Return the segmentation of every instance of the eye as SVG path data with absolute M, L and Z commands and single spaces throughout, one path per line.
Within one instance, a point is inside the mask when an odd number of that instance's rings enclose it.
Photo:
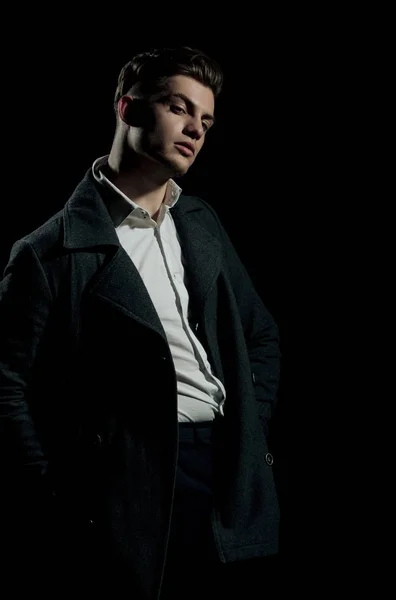
M 180 106 L 176 105 L 172 105 L 171 107 L 172 111 L 176 113 L 177 114 L 186 114 L 186 111 Z
M 176 114 L 187 114 L 186 110 L 182 107 L 178 105 L 170 105 L 171 110 Z M 202 123 L 204 130 L 205 134 L 211 126 L 208 123 L 204 122 Z

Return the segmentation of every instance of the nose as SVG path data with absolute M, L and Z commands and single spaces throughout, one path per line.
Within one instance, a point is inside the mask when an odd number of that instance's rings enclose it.
M 204 135 L 204 131 L 203 126 L 201 120 L 197 117 L 191 117 L 191 119 L 189 122 L 186 126 L 184 132 L 188 135 L 194 139 L 198 140 Z

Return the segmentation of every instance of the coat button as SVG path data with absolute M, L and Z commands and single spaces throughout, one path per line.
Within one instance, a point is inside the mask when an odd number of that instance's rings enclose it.
M 265 458 L 267 464 L 271 466 L 272 465 L 274 461 L 273 457 L 271 453 L 266 453 Z
M 96 434 L 94 440 L 94 444 L 95 446 L 99 446 L 101 445 L 103 440 L 101 435 L 100 434 Z

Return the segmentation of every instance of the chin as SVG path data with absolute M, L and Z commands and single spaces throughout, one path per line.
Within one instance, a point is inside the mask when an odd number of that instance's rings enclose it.
M 170 177 L 179 177 L 186 174 L 191 165 L 186 162 L 181 156 L 182 160 L 175 159 L 175 157 L 169 158 L 163 155 L 156 158 L 157 162 L 166 167 L 170 172 Z
M 190 167 L 182 166 L 175 166 L 174 170 L 173 171 L 173 176 L 176 177 L 180 177 L 184 175 L 188 172 L 189 168 Z

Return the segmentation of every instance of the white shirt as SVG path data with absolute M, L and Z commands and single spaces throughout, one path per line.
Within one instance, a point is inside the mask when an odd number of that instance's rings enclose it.
M 129 214 L 119 222 L 113 208 L 109 208 L 120 243 L 130 257 L 140 274 L 162 323 L 173 359 L 177 380 L 178 406 L 178 421 L 212 421 L 216 413 L 223 414 L 223 405 L 226 395 L 222 382 L 213 375 L 205 350 L 189 325 L 188 316 L 189 297 L 185 283 L 186 277 L 182 260 L 182 252 L 175 225 L 169 209 L 177 202 L 182 190 L 173 180 L 169 180 L 165 197 L 156 222 L 147 211 L 135 203 L 114 185 L 100 170 L 107 163 L 108 155 L 95 160 L 92 167 L 93 175 L 97 181 L 113 190 L 124 202 L 128 203 Z

